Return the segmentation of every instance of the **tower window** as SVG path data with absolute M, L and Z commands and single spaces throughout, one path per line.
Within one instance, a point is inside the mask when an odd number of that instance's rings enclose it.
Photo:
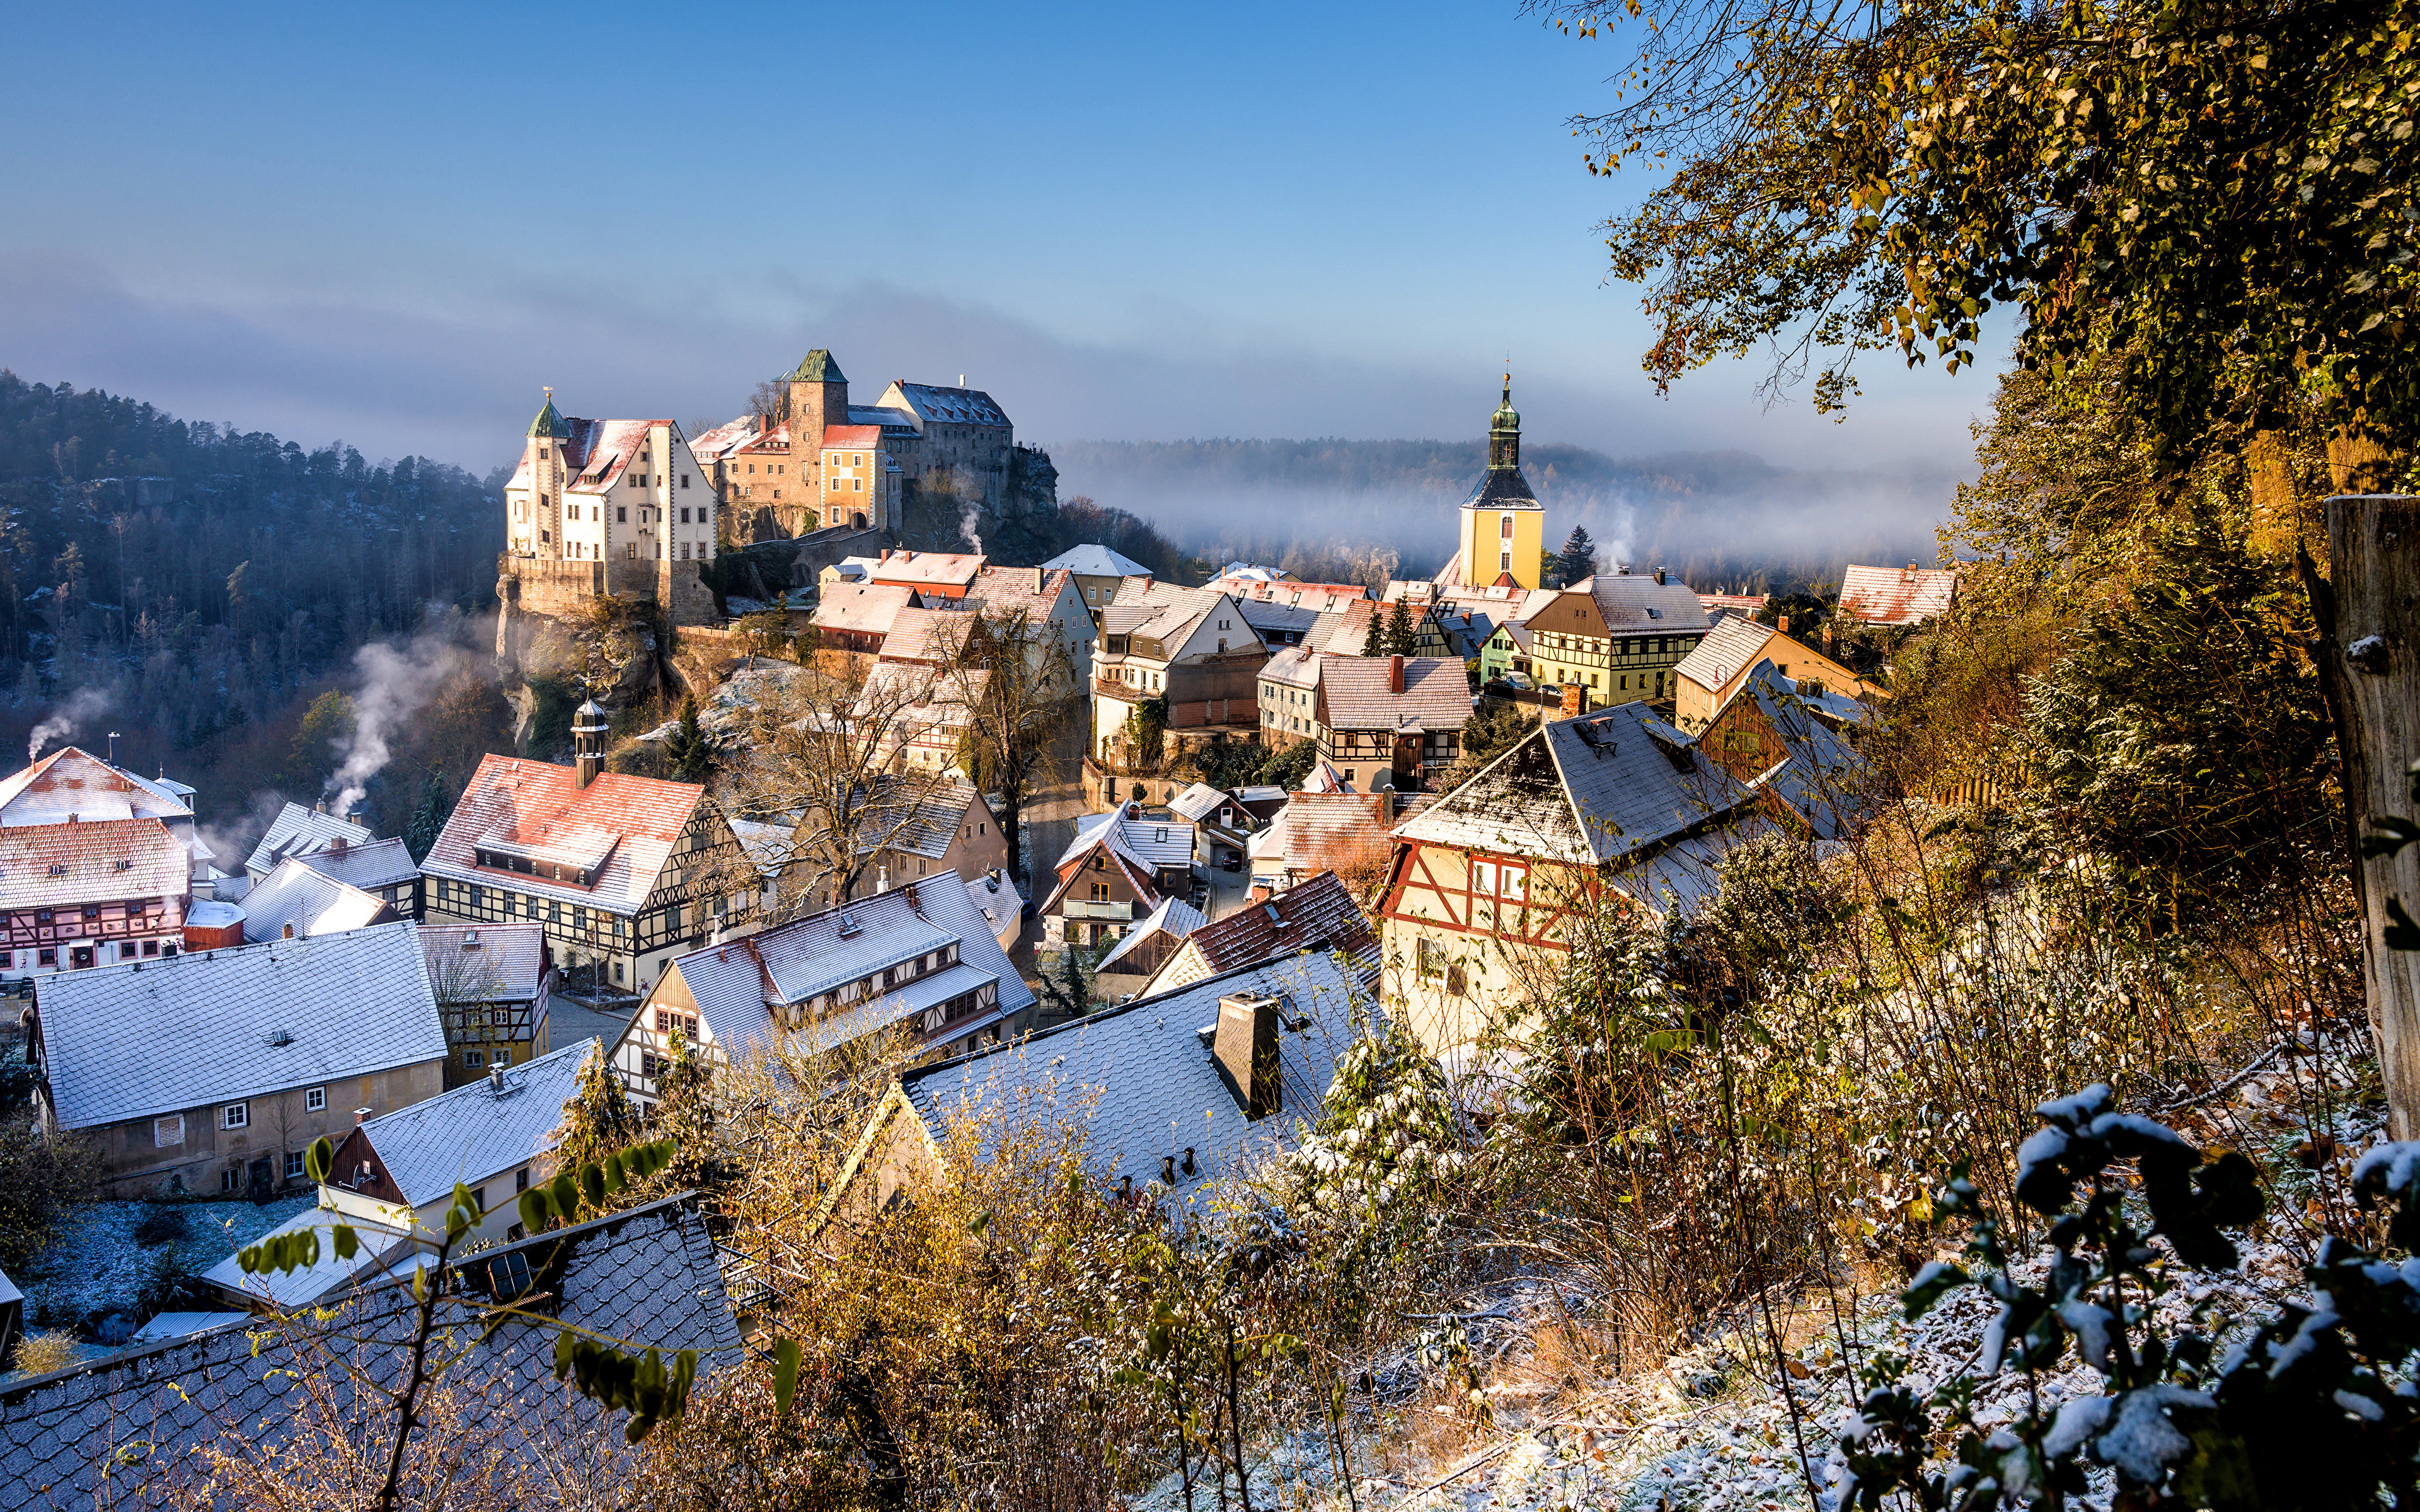
M 1510 513 L 1500 516 L 1500 525 L 1499 533 L 1501 537 L 1509 539 L 1513 535 L 1513 517 Z
M 628 517 L 628 506 L 617 506 L 617 523 L 627 523 Z

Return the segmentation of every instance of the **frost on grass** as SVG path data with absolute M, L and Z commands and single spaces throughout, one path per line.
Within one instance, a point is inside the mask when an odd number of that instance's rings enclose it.
M 67 1217 L 57 1239 L 42 1250 L 21 1281 L 31 1317 L 46 1325 L 90 1331 L 118 1318 L 127 1332 L 148 1318 L 142 1304 L 165 1255 L 173 1255 L 176 1271 L 189 1279 L 201 1273 L 310 1205 L 312 1196 L 298 1196 L 258 1205 L 246 1201 L 191 1203 L 171 1207 L 138 1201 L 106 1201 L 90 1204 Z M 183 1214 L 182 1235 L 153 1245 L 140 1244 L 136 1233 L 147 1216 L 170 1212 Z

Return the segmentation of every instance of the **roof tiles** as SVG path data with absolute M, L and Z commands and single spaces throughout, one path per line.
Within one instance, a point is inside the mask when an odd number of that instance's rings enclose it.
M 0 827 L 0 909 L 60 908 L 136 898 L 184 898 L 190 890 L 190 856 L 184 846 L 159 818 L 123 819 Z
M 706 793 L 702 786 L 604 771 L 582 789 L 573 768 L 491 753 L 484 758 L 421 868 L 426 875 L 505 887 L 629 917 L 642 909 Z M 477 850 L 504 847 L 544 857 L 537 865 L 595 866 L 594 883 L 586 887 L 545 874 L 501 871 L 477 865 Z

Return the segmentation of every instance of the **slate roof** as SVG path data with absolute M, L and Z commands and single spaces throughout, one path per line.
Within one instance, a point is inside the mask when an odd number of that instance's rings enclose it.
M 1751 665 L 1761 656 L 1765 645 L 1779 631 L 1740 616 L 1726 615 L 1716 622 L 1711 632 L 1676 665 L 1675 673 L 1713 691 L 1722 688 L 1744 668 Z
M 877 791 L 867 810 L 868 820 L 861 828 L 860 855 L 881 850 L 896 851 L 938 860 L 944 856 L 980 796 L 970 783 L 952 781 L 934 783 L 889 775 L 877 778 Z
M 884 636 L 890 634 L 895 618 L 915 602 L 916 589 L 893 583 L 852 582 L 843 580 L 824 586 L 810 623 L 822 629 Z
M 184 898 L 190 890 L 190 856 L 185 847 L 159 818 L 123 819 L 0 827 L 0 909 L 63 908 L 85 903 L 137 898 Z
M 1194 825 L 1189 821 L 1146 817 L 1130 805 L 1123 809 L 1077 817 L 1075 838 L 1057 862 L 1062 867 L 1084 855 L 1104 840 L 1148 870 L 1190 865 L 1195 846 Z
M 1652 575 L 1600 574 L 1590 579 L 1587 587 L 1610 633 L 1616 636 L 1705 630 L 1711 623 L 1696 593 L 1674 577 L 1659 584 Z
M 923 422 L 1008 427 L 1010 420 L 986 393 L 970 389 L 937 386 L 895 380 L 892 386 L 911 411 Z
M 1241 617 L 1257 633 L 1276 643 L 1282 643 L 1307 637 L 1310 631 L 1324 616 L 1320 609 L 1236 595 L 1233 599 Z
M 676 968 L 716 1042 L 735 1060 L 752 1044 L 771 1044 L 776 1034 L 769 1005 L 797 1006 L 888 967 L 957 943 L 963 978 L 945 981 L 952 972 L 934 972 L 870 995 L 864 1013 L 838 1013 L 816 1026 L 827 1048 L 901 1019 L 967 990 L 985 975 L 997 979 L 1000 1013 L 1021 1011 L 1035 1000 L 998 944 L 993 925 L 976 906 L 965 886 L 954 873 L 918 881 L 720 946 L 714 946 L 674 959 L 665 976 Z
M 1155 938 L 1184 939 L 1207 923 L 1206 917 L 1183 899 L 1171 897 L 1165 900 L 1144 918 L 1135 923 L 1114 948 L 1095 964 L 1094 971 L 1108 971 L 1145 943 Z
M 574 768 L 495 754 L 485 756 L 421 868 L 425 875 L 503 887 L 564 903 L 631 917 L 642 909 L 705 793 L 703 786 L 606 771 L 582 789 Z M 533 856 L 537 872 L 503 872 L 477 866 L 476 852 L 481 848 L 520 850 Z M 546 872 L 555 864 L 595 868 L 594 886 L 554 880 Z
M 39 982 L 37 1010 L 52 1098 L 62 1127 L 86 1128 L 224 1103 L 442 1059 L 448 1051 L 414 925 L 401 921 L 319 938 L 282 940 L 57 974 Z
M 1046 569 L 1065 570 L 1081 577 L 1149 577 L 1152 570 L 1103 546 L 1086 544 L 1077 546 L 1040 564 Z
M 1157 640 L 1171 649 L 1183 642 L 1227 596 L 1216 590 L 1145 583 L 1130 579 L 1123 580 L 1114 600 L 1103 610 L 1104 633 L 1136 636 Z
M 383 899 L 319 873 L 301 857 L 287 857 L 244 895 L 244 938 L 251 943 L 279 938 L 289 924 L 297 936 L 314 936 L 365 928 L 396 917 L 396 912 Z
M 70 812 L 84 822 L 137 818 L 191 819 L 190 790 L 178 791 L 183 785 L 146 779 L 71 746 L 55 750 L 0 780 L 0 827 L 63 823 Z
M 316 872 L 334 880 L 366 890 L 407 885 L 421 875 L 404 839 L 396 838 L 355 845 L 349 842 L 341 851 L 334 848 L 308 853 L 303 862 Z
M 414 1303 L 410 1286 L 382 1283 L 348 1301 L 324 1323 L 306 1317 L 284 1331 L 249 1319 L 0 1385 L 0 1506 L 159 1505 L 199 1489 L 203 1450 L 232 1427 L 278 1444 L 294 1418 L 291 1381 L 301 1372 L 324 1380 L 344 1408 L 358 1386 L 350 1370 L 327 1367 L 330 1353 L 360 1369 L 373 1387 L 383 1387 L 402 1365 Z M 551 1376 L 556 1330 L 546 1324 L 507 1323 L 484 1343 L 473 1342 L 494 1263 L 516 1254 L 540 1273 L 564 1246 L 557 1316 L 566 1324 L 660 1348 L 699 1350 L 700 1389 L 709 1372 L 739 1363 L 742 1347 L 726 1301 L 719 1259 L 694 1195 L 684 1195 L 473 1256 L 458 1269 L 475 1292 L 448 1288 L 437 1319 L 469 1351 L 447 1377 L 465 1396 L 465 1421 L 499 1432 L 508 1453 L 539 1471 L 544 1460 L 577 1459 L 609 1484 L 625 1475 L 635 1451 L 623 1444 L 622 1420 L 556 1384 Z
M 1322 721 L 1332 730 L 1413 732 L 1459 731 L 1470 716 L 1472 707 L 1466 671 L 1461 661 L 1449 658 L 1410 656 L 1403 660 L 1404 691 L 1390 691 L 1392 658 L 1338 655 L 1323 654 L 1319 695 Z
M 1094 1168 L 1109 1182 L 1129 1177 L 1139 1188 L 1161 1180 L 1164 1157 L 1194 1150 L 1196 1171 L 1176 1176 L 1171 1194 L 1183 1200 L 1222 1177 L 1240 1173 L 1298 1139 L 1302 1125 L 1318 1118 L 1339 1057 L 1354 1038 L 1354 1010 L 1377 1017 L 1365 990 L 1328 955 L 1312 952 L 1233 972 L 1096 1013 L 990 1048 L 902 1073 L 901 1091 L 937 1142 L 946 1139 L 953 1120 L 988 1116 L 997 1121 L 983 1131 L 986 1146 L 1027 1120 L 1067 1121 L 1081 1130 Z M 1257 1121 L 1248 1120 L 1197 1031 L 1217 1022 L 1220 996 L 1239 993 L 1269 993 L 1286 999 L 1288 1017 L 1311 1021 L 1306 1029 L 1280 1032 L 1281 1109 Z
M 1655 716 L 1644 702 L 1632 702 L 1586 716 L 1545 723 L 1462 785 L 1393 831 L 1403 839 L 1589 865 L 1617 861 L 1741 810 L 1753 799 L 1749 790 L 1724 772 L 1688 737 Z
M 1323 871 L 1265 903 L 1250 903 L 1193 932 L 1190 937 L 1214 974 L 1233 971 L 1307 949 L 1343 953 L 1363 972 L 1373 972 L 1380 964 L 1380 945 L 1366 918 L 1335 872 Z
M 966 887 L 970 904 L 985 920 L 1004 951 L 1013 949 L 1022 933 L 1024 900 L 1011 876 L 1004 871 L 996 871 L 967 881 Z
M 1914 625 L 1947 612 L 1954 603 L 1958 573 L 1951 569 L 1897 568 L 1850 564 L 1844 568 L 1837 611 L 1876 625 Z
M 368 844 L 375 836 L 364 825 L 288 801 L 275 817 L 245 862 L 247 872 L 268 872 L 285 856 L 326 849 L 336 838 L 343 838 L 350 845 Z
M 1793 683 L 1761 659 L 1730 703 L 1752 702 L 1787 755 L 1785 760 L 1750 779 L 1749 785 L 1769 793 L 1797 817 L 1818 840 L 1843 840 L 1880 811 L 1882 794 L 1872 766 L 1797 694 Z
M 442 1200 L 458 1180 L 474 1186 L 553 1149 L 552 1135 L 574 1091 L 581 1068 L 599 1047 L 596 1039 L 583 1039 L 504 1072 L 504 1095 L 498 1096 L 486 1077 L 371 1119 L 360 1126 L 389 1178 L 415 1210 Z
M 434 994 L 439 1002 L 483 1000 L 504 1003 L 536 1000 L 547 974 L 549 956 L 541 922 L 476 925 L 423 924 L 417 927 Z
M 1208 822 L 1222 807 L 1234 809 L 1241 823 L 1236 827 L 1250 827 L 1255 819 L 1235 795 L 1203 782 L 1196 781 L 1169 800 L 1168 807 L 1171 812 L 1183 819 L 1198 824 Z

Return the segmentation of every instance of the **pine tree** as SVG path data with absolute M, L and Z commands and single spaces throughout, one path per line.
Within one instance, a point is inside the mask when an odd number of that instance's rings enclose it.
M 1368 622 L 1367 630 L 1361 655 L 1366 657 L 1374 657 L 1383 654 L 1383 627 L 1380 615 L 1373 605 Z
M 560 1171 L 576 1170 L 584 1164 L 598 1163 L 639 1141 L 641 1124 L 617 1076 L 607 1066 L 601 1049 L 592 1053 L 582 1066 L 572 1098 L 566 1104 L 556 1133 L 555 1167 Z
M 711 773 L 712 748 L 701 728 L 696 700 L 693 694 L 686 698 L 678 726 L 665 741 L 665 752 L 676 780 L 695 783 L 704 782 Z
M 710 1191 L 717 1179 L 719 1145 L 715 1135 L 718 1119 L 712 1097 L 712 1072 L 683 1034 L 675 1031 L 670 1042 L 671 1055 L 657 1075 L 659 1101 L 653 1112 L 651 1135 L 675 1141 L 674 1157 L 656 1180 L 656 1192 Z
M 453 807 L 452 797 L 442 768 L 434 768 L 426 775 L 418 800 L 407 825 L 404 835 L 409 852 L 416 864 L 425 860 Z
M 1388 616 L 1385 635 L 1384 653 L 1388 655 L 1412 656 L 1416 651 L 1417 641 L 1405 600 L 1397 599 Z
M 1575 525 L 1562 548 L 1559 563 L 1562 582 L 1568 586 L 1594 574 L 1594 544 L 1583 526 Z

